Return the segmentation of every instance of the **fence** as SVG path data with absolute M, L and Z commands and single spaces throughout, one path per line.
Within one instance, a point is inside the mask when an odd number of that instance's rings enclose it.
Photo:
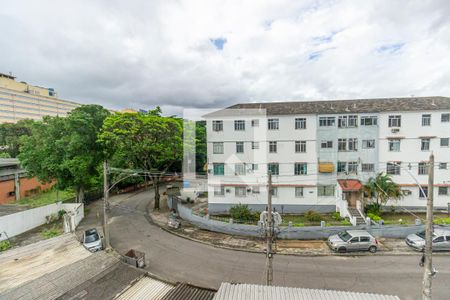
M 325 239 L 332 235 L 344 230 L 358 230 L 356 229 L 366 230 L 375 237 L 396 238 L 404 238 L 408 235 L 425 229 L 424 225 L 401 226 L 389 225 L 362 225 L 358 226 L 327 226 L 323 227 L 319 226 L 297 227 L 280 227 L 277 237 L 283 239 Z M 191 209 L 178 202 L 177 205 L 179 217 L 195 225 L 200 228 L 211 231 L 234 235 L 248 236 L 255 237 L 260 237 L 264 232 L 262 226 L 238 224 L 234 223 L 228 223 L 209 219 L 207 215 L 203 217 L 193 214 Z M 450 228 L 450 226 L 445 226 L 446 228 Z M 175 201 L 174 199 L 169 201 Z
M 8 237 L 13 237 L 46 223 L 47 222 L 46 217 L 52 214 L 56 214 L 61 210 L 72 213 L 75 217 L 75 226 L 77 226 L 84 216 L 84 205 L 81 203 L 65 203 L 60 202 L 56 203 L 31 209 L 7 215 L 0 217 L 0 234 L 1 232 L 0 240 L 4 240 Z

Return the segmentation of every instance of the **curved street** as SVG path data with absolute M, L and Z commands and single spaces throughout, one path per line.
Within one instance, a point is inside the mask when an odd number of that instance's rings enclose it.
M 132 248 L 145 252 L 148 271 L 171 281 L 185 281 L 203 287 L 218 288 L 222 281 L 263 284 L 264 280 L 265 255 L 217 248 L 182 238 L 169 233 L 149 222 L 146 210 L 153 196 L 153 190 L 131 194 L 116 196 L 111 199 L 110 226 L 111 246 L 122 254 Z M 344 290 L 398 295 L 403 299 L 420 299 L 423 270 L 418 266 L 419 254 L 411 256 L 364 256 L 348 257 L 336 256 L 307 257 L 284 255 L 277 255 L 274 259 L 274 284 L 284 286 Z M 433 296 L 437 299 L 448 299 L 450 294 L 450 256 L 435 256 L 432 261 L 439 272 L 433 283 Z M 94 210 L 97 206 L 97 217 L 101 209 L 101 200 L 91 205 Z M 89 217 L 83 222 L 89 224 Z M 92 211 L 89 216 L 96 215 Z

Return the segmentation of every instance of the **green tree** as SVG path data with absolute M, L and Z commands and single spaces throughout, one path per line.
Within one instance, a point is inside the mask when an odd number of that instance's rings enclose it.
M 110 116 L 106 119 L 101 133 L 99 139 L 108 151 L 108 157 L 112 157 L 118 153 L 123 158 L 127 159 L 131 167 L 138 169 L 142 169 L 148 172 L 153 184 L 155 192 L 155 197 L 154 208 L 159 210 L 159 184 L 161 180 L 175 163 L 178 163 L 182 158 L 183 153 L 182 134 L 182 124 L 180 119 L 162 116 L 159 108 L 158 111 L 154 110 L 148 113 L 116 113 Z
M 206 132 L 206 121 L 197 121 L 196 124 L 196 172 L 199 173 L 205 173 L 206 170 L 204 168 L 207 161 L 207 153 Z
M 16 123 L 4 123 L 0 124 L 0 149 L 2 149 L 0 153 L 7 153 L 11 157 L 15 158 L 19 154 L 20 148 L 22 144 L 21 140 L 23 136 L 27 136 L 31 135 L 31 128 L 34 122 L 33 120 L 29 119 L 23 119 L 25 120 L 20 120 Z
M 76 191 L 78 202 L 83 202 L 85 190 L 99 184 L 101 175 L 101 164 L 104 159 L 104 150 L 101 143 L 96 140 L 105 118 L 110 114 L 107 110 L 98 105 L 85 105 L 75 109 L 69 113 L 67 117 L 44 117 L 43 122 L 36 122 L 32 127 L 32 135 L 24 138 L 19 159 L 28 172 L 29 176 L 36 176 L 40 181 L 49 182 L 56 180 L 58 188 L 72 188 Z
M 379 207 L 386 204 L 388 200 L 392 199 L 394 200 L 398 200 L 402 198 L 402 194 L 400 186 L 393 181 L 390 175 L 380 172 L 375 177 L 371 177 L 363 188 L 370 199 L 375 199 L 375 204 Z

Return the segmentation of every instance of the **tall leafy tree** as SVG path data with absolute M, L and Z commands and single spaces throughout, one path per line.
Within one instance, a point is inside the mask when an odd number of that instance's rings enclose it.
M 23 136 L 27 136 L 31 135 L 31 129 L 34 121 L 30 119 L 23 119 L 25 120 L 20 120 L 16 123 L 4 123 L 0 124 L 0 145 L 1 149 L 0 151 L 0 155 L 7 157 L 11 157 L 15 158 L 19 153 L 20 148 L 22 144 L 21 140 Z
M 44 117 L 43 122 L 36 122 L 32 127 L 32 135 L 23 139 L 24 143 L 18 156 L 21 162 L 31 176 L 35 176 L 43 182 L 57 181 L 58 188 L 73 188 L 77 193 L 77 200 L 81 203 L 84 199 L 84 194 L 86 190 L 99 184 L 101 173 L 101 164 L 104 159 L 104 152 L 103 145 L 96 140 L 105 118 L 110 114 L 107 110 L 98 105 L 86 105 L 75 109 L 65 117 Z
M 386 205 L 387 201 L 391 199 L 398 200 L 402 198 L 402 194 L 400 186 L 393 181 L 391 176 L 380 171 L 375 177 L 371 177 L 368 181 L 364 188 L 365 191 L 369 197 L 369 198 L 374 199 L 377 206 Z
M 207 153 L 206 132 L 206 121 L 197 121 L 196 124 L 196 172 L 199 173 L 205 173 L 205 167 L 207 160 Z
M 117 113 L 108 117 L 105 121 L 99 139 L 109 151 L 108 155 L 111 157 L 115 154 L 119 153 L 121 157 L 126 157 L 132 167 L 137 169 L 141 169 L 149 172 L 149 176 L 152 181 L 155 192 L 155 197 L 154 208 L 159 210 L 159 198 L 160 200 L 159 187 L 160 182 L 170 168 L 182 159 L 183 152 L 182 137 L 182 124 L 179 118 L 167 117 L 163 117 L 159 108 L 148 113 Z

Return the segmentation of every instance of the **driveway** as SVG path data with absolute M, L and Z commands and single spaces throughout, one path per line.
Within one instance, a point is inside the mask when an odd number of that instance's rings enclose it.
M 171 281 L 182 281 L 205 287 L 218 288 L 221 282 L 240 282 L 260 284 L 264 283 L 265 255 L 217 248 L 188 240 L 171 234 L 150 223 L 145 212 L 154 194 L 150 191 L 112 198 L 112 208 L 110 222 L 111 244 L 118 252 L 123 253 L 132 248 L 145 252 L 148 271 Z M 274 284 L 284 286 L 344 290 L 398 295 L 403 299 L 420 299 L 423 270 L 418 264 L 420 256 L 367 256 L 357 257 L 347 256 L 303 257 L 284 255 L 274 256 Z M 439 270 L 439 274 L 433 281 L 433 294 L 436 299 L 448 299 L 450 292 L 450 256 L 437 256 L 433 258 L 435 267 Z M 97 202 L 92 205 L 100 207 Z

